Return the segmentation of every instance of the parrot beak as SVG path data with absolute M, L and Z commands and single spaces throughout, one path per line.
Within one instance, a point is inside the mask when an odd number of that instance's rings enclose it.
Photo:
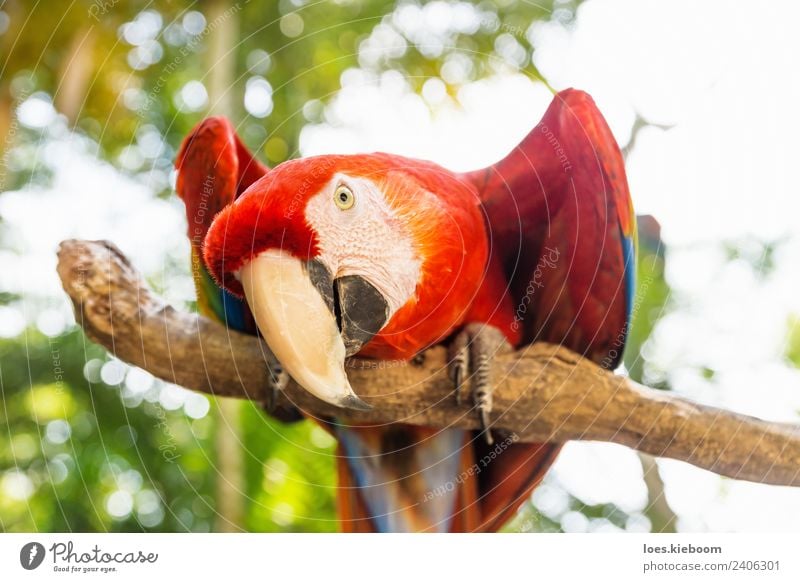
M 244 265 L 239 274 L 246 298 L 261 333 L 274 355 L 297 383 L 323 401 L 341 407 L 359 410 L 370 410 L 370 406 L 361 400 L 352 390 L 344 368 L 345 357 L 354 353 L 382 327 L 388 314 L 388 306 L 375 288 L 359 277 L 345 277 L 334 282 L 327 268 L 317 261 L 302 261 L 281 250 L 268 250 Z M 363 305 L 357 311 L 354 305 Z

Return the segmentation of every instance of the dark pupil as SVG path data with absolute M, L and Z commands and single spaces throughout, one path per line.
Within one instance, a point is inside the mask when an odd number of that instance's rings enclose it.
M 339 196 L 341 202 L 347 202 L 348 198 L 348 194 L 345 192 L 341 192 Z

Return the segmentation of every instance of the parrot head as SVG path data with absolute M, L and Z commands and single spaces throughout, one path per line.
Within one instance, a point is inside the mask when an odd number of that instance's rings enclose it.
M 261 333 L 273 353 L 296 382 L 322 400 L 338 406 L 359 409 L 370 408 L 352 391 L 345 372 L 345 358 L 359 352 L 404 306 L 413 301 L 422 276 L 423 248 L 419 243 L 440 219 L 424 188 L 401 171 L 394 171 L 395 158 L 382 154 L 366 156 L 324 156 L 288 161 L 267 172 L 216 217 L 205 239 L 204 257 L 210 271 L 219 283 L 233 293 L 246 298 Z

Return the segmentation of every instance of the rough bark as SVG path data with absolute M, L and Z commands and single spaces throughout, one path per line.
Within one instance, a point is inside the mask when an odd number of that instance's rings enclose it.
M 663 391 L 654 390 L 604 370 L 559 345 L 535 344 L 516 352 L 499 355 L 494 359 L 495 389 L 493 427 L 514 433 L 520 440 L 532 442 L 582 440 L 616 442 L 656 456 L 678 459 L 732 478 L 782 485 L 800 485 L 800 426 L 771 422 L 695 403 Z M 122 254 L 109 243 L 72 240 L 61 243 L 58 270 L 65 289 L 74 304 L 77 318 L 89 337 L 108 348 L 114 355 L 167 381 L 210 394 L 260 400 L 265 400 L 267 383 L 263 341 L 238 333 L 196 315 L 177 311 L 152 294 Z M 335 415 L 340 422 L 378 423 L 401 422 L 428 426 L 478 428 L 478 421 L 468 405 L 457 406 L 446 372 L 445 349 L 437 347 L 428 350 L 420 362 L 381 362 L 352 359 L 347 362 L 348 374 L 356 393 L 375 408 L 367 413 L 338 409 L 321 402 L 294 384 L 289 385 L 282 396 L 309 416 L 328 417 Z

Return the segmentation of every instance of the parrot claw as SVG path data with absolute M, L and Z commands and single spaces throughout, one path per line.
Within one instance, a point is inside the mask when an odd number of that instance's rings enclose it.
M 470 337 L 466 330 L 464 330 L 456 335 L 449 347 L 450 356 L 449 367 L 449 375 L 454 387 L 454 391 L 457 405 L 461 405 L 462 401 L 462 389 L 464 379 L 467 375 L 469 367 L 469 343 Z
M 280 392 L 286 387 L 289 381 L 289 375 L 283 368 L 280 363 L 271 353 L 267 353 L 268 385 L 266 397 L 263 406 L 266 412 L 271 416 L 281 421 L 289 423 L 297 421 L 303 418 L 299 411 L 294 407 L 287 408 L 278 405 Z
M 466 379 L 472 371 L 472 387 L 471 391 L 474 405 L 479 417 L 483 434 L 487 444 L 492 445 L 494 441 L 490 427 L 490 415 L 493 406 L 492 355 L 511 349 L 500 329 L 487 324 L 469 324 L 454 337 L 449 349 L 449 376 L 453 382 L 457 405 L 462 403 L 462 389 Z

